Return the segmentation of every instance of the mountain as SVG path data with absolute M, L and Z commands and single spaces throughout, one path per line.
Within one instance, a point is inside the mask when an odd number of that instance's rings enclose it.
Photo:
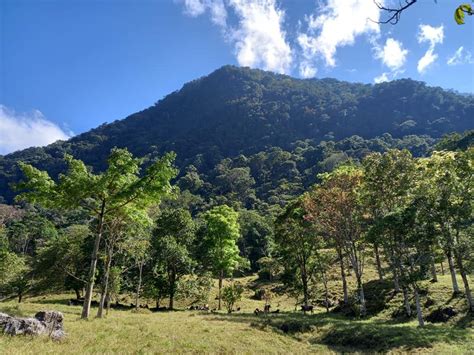
M 14 195 L 9 185 L 20 178 L 17 163 L 21 160 L 48 171 L 55 177 L 64 167 L 62 159 L 65 152 L 72 154 L 97 170 L 103 169 L 107 155 L 113 146 L 126 147 L 135 155 L 158 154 L 172 150 L 177 153 L 177 165 L 181 168 L 191 165 L 201 174 L 209 176 L 223 159 L 255 155 L 261 152 L 270 152 L 276 148 L 291 152 L 304 142 L 314 148 L 323 141 L 338 142 L 353 136 L 369 141 L 385 135 L 383 144 L 396 146 L 408 136 L 411 144 L 433 144 L 431 140 L 453 131 L 461 132 L 473 128 L 474 96 L 464 96 L 435 87 L 430 87 L 421 82 L 405 79 L 374 85 L 351 83 L 330 79 L 316 79 L 302 80 L 259 70 L 229 66 L 224 66 L 209 75 L 185 84 L 181 90 L 171 93 L 151 107 L 131 115 L 125 119 L 102 125 L 67 141 L 60 141 L 43 148 L 30 148 L 0 157 L 0 195 L 10 202 Z M 258 186 L 257 169 L 249 171 Z M 414 136 L 423 136 L 422 142 L 413 143 Z M 311 163 L 319 162 L 314 159 L 327 159 L 316 154 Z M 364 143 L 370 150 L 371 143 Z

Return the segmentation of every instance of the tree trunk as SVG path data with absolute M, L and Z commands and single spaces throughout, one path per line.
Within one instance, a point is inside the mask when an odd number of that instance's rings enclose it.
M 411 317 L 412 313 L 411 310 L 411 306 L 410 304 L 408 291 L 407 287 L 403 287 L 403 291 L 404 305 L 406 312 L 407 316 L 410 317 Z
M 303 296 L 304 300 L 303 300 L 305 308 L 308 306 L 309 295 L 308 294 L 308 284 L 307 279 L 306 268 L 304 267 L 303 266 L 301 276 L 302 280 L 303 292 Z M 306 312 L 304 309 L 304 313 Z
M 110 292 L 107 292 L 106 299 L 106 315 L 108 315 L 111 307 L 111 299 Z
M 78 301 L 81 297 L 80 290 L 79 288 L 74 288 L 75 294 L 76 294 L 76 298 Z
M 105 200 L 102 200 L 101 211 L 99 215 L 98 232 L 94 242 L 94 246 L 92 254 L 91 261 L 84 300 L 84 302 L 81 317 L 82 319 L 86 319 L 89 317 L 91 305 L 93 291 L 97 264 L 98 254 L 101 239 L 103 231 L 103 227 L 105 208 Z
M 105 306 L 106 297 L 108 293 L 108 289 L 110 272 L 111 263 L 113 255 L 113 244 L 112 244 L 109 249 L 106 262 L 106 268 L 103 281 L 101 297 L 100 299 L 99 306 L 97 314 L 97 318 L 102 318 L 103 316 L 103 310 Z
M 221 270 L 219 274 L 218 297 L 218 310 L 221 310 L 221 292 L 223 281 L 223 270 Z
M 380 255 L 378 245 L 376 242 L 374 245 L 374 250 L 375 254 L 377 271 L 378 271 L 379 280 L 383 280 L 383 272 L 381 264 Z
M 442 275 L 444 276 L 445 274 L 443 262 L 441 260 L 440 264 L 441 270 Z
M 448 263 L 452 281 L 453 292 L 454 294 L 458 294 L 460 292 L 456 277 L 456 273 L 454 265 L 452 251 L 451 247 L 450 246 L 447 252 Z
M 437 275 L 435 262 L 433 254 L 431 257 L 431 269 L 432 281 L 434 282 L 438 282 L 438 280 Z
M 340 249 L 337 250 L 340 266 L 341 278 L 342 282 L 343 292 L 343 297 L 344 305 L 347 305 L 348 303 L 348 294 L 347 283 L 344 265 L 342 253 Z
M 394 273 L 394 280 L 393 278 L 394 285 L 394 289 L 396 293 L 399 293 L 400 291 L 400 286 L 398 273 L 396 270 Z
M 468 308 L 470 312 L 474 312 L 474 304 L 471 291 L 470 288 L 466 270 L 465 270 L 463 261 L 461 255 L 458 254 L 460 253 L 456 253 L 456 257 L 457 265 L 459 269 L 463 282 L 466 297 L 468 304 Z
M 325 300 L 326 312 L 329 313 L 329 300 L 328 293 L 327 280 L 325 275 L 323 275 L 323 280 L 325 295 Z
M 19 292 L 18 293 L 18 303 L 21 303 L 22 301 L 23 295 L 21 291 Z
M 397 265 L 393 251 L 391 252 L 390 263 L 390 267 L 392 271 L 393 277 L 394 287 L 395 293 L 399 293 L 400 291 L 399 275 Z
M 174 309 L 174 303 L 175 285 L 176 279 L 174 271 L 171 271 L 170 275 L 169 276 L 169 309 L 172 310 Z
M 360 273 L 361 272 L 357 271 L 357 280 L 359 292 L 360 302 L 360 313 L 361 317 L 365 317 L 367 314 L 366 303 L 364 291 Z
M 142 279 L 143 261 L 140 261 L 139 266 L 139 279 L 136 292 L 136 300 L 135 309 L 138 310 L 139 306 L 139 300 L 141 287 Z
M 422 327 L 424 326 L 424 322 L 422 312 L 420 301 L 419 293 L 417 288 L 415 285 L 414 289 L 414 293 L 416 305 L 417 315 L 419 326 Z
M 465 270 L 461 271 L 461 274 L 464 285 L 466 298 L 468 302 L 469 311 L 472 313 L 474 313 L 474 303 L 468 280 Z

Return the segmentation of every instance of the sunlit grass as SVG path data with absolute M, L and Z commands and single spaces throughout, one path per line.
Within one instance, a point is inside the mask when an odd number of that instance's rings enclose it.
M 423 329 L 419 328 L 415 320 L 401 321 L 390 317 L 394 310 L 401 305 L 401 298 L 397 296 L 390 298 L 383 291 L 383 285 L 373 281 L 372 292 L 385 295 L 387 303 L 384 308 L 366 319 L 348 318 L 335 314 L 327 314 L 321 309 L 314 315 L 304 315 L 295 311 L 295 300 L 283 294 L 275 296 L 272 301 L 273 309 L 279 308 L 282 313 L 256 317 L 252 312 L 257 307 L 262 308 L 264 301 L 251 299 L 256 288 L 263 287 L 275 288 L 276 284 L 257 283 L 255 275 L 239 279 L 246 287 L 244 298 L 237 304 L 242 311 L 228 315 L 224 310 L 218 314 L 184 310 L 154 313 L 143 309 L 139 312 L 112 310 L 106 319 L 79 320 L 80 306 L 67 306 L 67 300 L 74 296 L 66 294 L 42 296 L 28 298 L 20 305 L 14 301 L 0 303 L 0 312 L 30 317 L 39 310 L 48 309 L 59 310 L 65 314 L 65 327 L 68 334 L 64 341 L 57 343 L 44 338 L 39 338 L 0 336 L 0 353 L 12 354 L 43 353 L 172 353 L 181 352 L 218 353 L 323 353 L 355 351 L 444 353 L 455 354 L 474 353 L 474 341 L 473 318 L 465 313 L 465 301 L 463 297 L 452 298 L 449 276 L 445 275 L 436 283 L 425 282 L 422 287 L 427 288 L 429 297 L 434 301 L 434 305 L 424 310 L 428 312 L 435 307 L 449 305 L 461 310 L 457 317 L 446 324 L 429 324 Z M 336 280 L 330 283 L 331 292 L 338 293 L 340 286 Z M 183 309 L 187 306 L 186 302 L 178 301 L 177 305 Z M 211 309 L 218 304 L 213 298 L 210 302 Z M 93 316 L 96 310 L 92 308 Z

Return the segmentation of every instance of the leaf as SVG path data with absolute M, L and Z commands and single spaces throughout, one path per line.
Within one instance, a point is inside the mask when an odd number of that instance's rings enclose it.
M 464 24 L 465 13 L 471 15 L 473 14 L 473 10 L 470 4 L 462 4 L 455 10 L 455 14 L 454 16 L 455 20 L 458 25 Z
M 456 9 L 454 17 L 457 24 L 460 25 L 464 24 L 464 18 L 465 16 L 461 6 Z

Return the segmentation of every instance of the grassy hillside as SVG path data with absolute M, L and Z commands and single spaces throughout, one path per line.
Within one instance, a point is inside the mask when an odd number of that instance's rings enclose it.
M 0 349 L 6 353 L 84 353 L 86 348 L 88 353 L 117 352 L 123 353 L 217 352 L 257 353 L 262 352 L 295 353 L 325 353 L 353 351 L 409 352 L 462 354 L 474 352 L 474 317 L 466 315 L 465 302 L 462 296 L 452 298 L 449 275 L 440 276 L 438 283 L 425 282 L 422 286 L 424 291 L 423 301 L 425 317 L 437 308 L 451 306 L 459 313 L 446 323 L 427 323 L 426 328 L 418 328 L 415 320 L 399 318 L 395 315 L 402 302 L 401 296 L 389 293 L 386 283 L 374 280 L 375 273 L 369 268 L 366 281 L 369 316 L 363 320 L 332 312 L 328 314 L 320 307 L 314 315 L 304 315 L 295 310 L 295 300 L 280 292 L 282 286 L 277 283 L 260 283 L 255 276 L 235 279 L 245 285 L 244 298 L 236 306 L 242 309 L 232 314 L 184 310 L 187 304 L 184 300 L 177 304 L 182 309 L 174 312 L 152 312 L 143 308 L 139 312 L 112 310 L 107 319 L 80 320 L 80 306 L 67 306 L 68 299 L 73 295 L 62 294 L 32 297 L 19 305 L 12 301 L 0 303 L 0 312 L 29 317 L 41 309 L 52 309 L 62 311 L 65 315 L 65 325 L 68 335 L 65 341 L 57 343 L 41 338 L 14 337 L 0 336 Z M 258 317 L 253 314 L 255 307 L 263 308 L 263 301 L 252 299 L 256 289 L 263 288 L 274 289 L 275 295 L 271 302 L 273 309 L 279 308 L 281 313 Z M 339 287 L 337 282 L 330 281 L 331 296 L 338 297 Z M 211 309 L 216 306 L 216 301 L 210 300 Z M 123 302 L 130 301 L 124 296 Z

